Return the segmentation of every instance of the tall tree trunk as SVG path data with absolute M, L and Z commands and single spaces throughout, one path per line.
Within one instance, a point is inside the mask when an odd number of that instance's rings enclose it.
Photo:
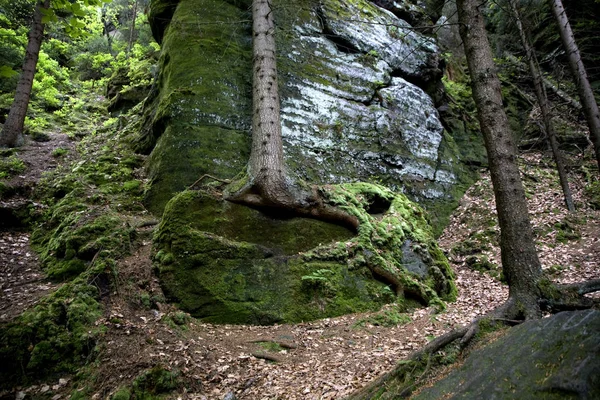
M 600 112 L 590 84 L 588 79 L 587 74 L 567 16 L 561 0 L 548 0 L 557 22 L 562 42 L 567 54 L 569 62 L 578 91 L 590 132 L 590 138 L 593 144 L 597 162 L 600 170 Z
M 472 82 L 473 95 L 478 111 L 478 115 L 486 147 L 501 233 L 501 255 L 503 271 L 509 285 L 509 299 L 506 314 L 512 317 L 538 318 L 541 314 L 538 302 L 540 291 L 538 285 L 542 276 L 542 272 L 536 249 L 529 218 L 525 194 L 517 163 L 517 151 L 504 109 L 501 94 L 501 87 L 485 28 L 485 22 L 480 7 L 485 7 L 486 3 L 478 0 L 457 0 L 457 5 L 460 29 Z
M 113 51 L 113 47 L 112 44 L 113 40 L 111 35 L 109 29 L 111 25 L 111 21 L 108 18 L 107 13 L 108 7 L 105 3 L 102 8 L 101 21 L 103 25 L 103 32 L 105 35 L 107 39 L 107 44 L 108 52 L 112 55 L 114 55 Z
M 543 82 L 542 74 L 535 54 L 525 31 L 515 0 L 509 0 L 509 5 L 513 14 L 529 64 L 530 72 L 532 76 L 536 95 L 539 104 L 546 133 L 546 137 L 552 151 L 557 168 L 566 206 L 569 211 L 574 211 L 575 209 L 564 164 L 564 161 L 559 149 L 555 131 L 551 119 L 551 114 L 547 96 Z
M 281 128 L 280 113 L 280 104 L 277 75 L 276 54 L 273 14 L 268 0 L 254 0 L 252 5 L 253 15 L 253 108 L 253 136 L 251 153 L 249 163 L 249 174 L 260 195 L 268 201 L 288 197 Z
M 21 75 L 17 85 L 15 96 L 8 115 L 0 135 L 0 146 L 14 147 L 20 145 L 23 140 L 23 129 L 37 64 L 43 36 L 44 26 L 42 22 L 42 16 L 41 8 L 48 9 L 50 4 L 50 0 L 44 0 L 37 3 L 33 19 L 32 26 L 29 32 L 25 58 Z
M 272 9 L 268 0 L 253 0 L 252 6 L 253 18 L 253 104 L 252 144 L 246 179 L 234 183 L 227 189 L 225 198 L 230 201 L 262 209 L 278 210 L 284 213 L 327 221 L 357 229 L 358 221 L 356 217 L 327 203 L 318 188 L 299 185 L 288 177 L 285 166 L 280 116 L 280 105 L 276 59 L 275 29 Z
M 135 0 L 133 8 L 133 14 L 132 19 L 128 44 L 127 50 L 126 52 L 127 58 L 129 58 L 133 43 L 134 36 L 135 32 L 136 20 L 137 14 L 138 0 Z

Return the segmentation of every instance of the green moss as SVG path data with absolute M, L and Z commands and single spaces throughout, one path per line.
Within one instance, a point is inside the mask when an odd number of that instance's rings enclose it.
M 378 326 L 390 327 L 407 324 L 411 321 L 410 315 L 405 313 L 400 312 L 399 308 L 388 308 L 383 310 L 382 310 L 375 314 L 370 316 L 367 318 L 359 320 L 358 322 L 354 324 L 354 327 L 362 327 L 367 324 Z
M 121 388 L 115 392 L 111 398 L 111 400 L 130 400 L 131 398 L 131 391 L 127 388 Z
M 132 385 L 132 395 L 137 399 L 150 399 L 161 398 L 157 395 L 168 393 L 176 389 L 179 384 L 179 372 L 175 370 L 169 370 L 160 365 L 156 365 L 151 369 L 144 372 L 135 379 Z
M 565 220 L 555 223 L 554 227 L 556 230 L 556 240 L 561 243 L 567 243 L 568 241 L 581 239 L 581 234 L 575 222 L 569 218 L 565 218 Z
M 163 40 L 163 54 L 160 61 L 159 91 L 153 102 L 147 106 L 147 128 L 139 141 L 140 147 L 147 151 L 153 149 L 149 164 L 149 174 L 151 185 L 146 197 L 146 203 L 152 212 L 160 214 L 168 201 L 175 193 L 184 189 L 205 173 L 222 178 L 229 179 L 236 175 L 244 166 L 249 154 L 250 145 L 251 87 L 251 41 L 249 25 L 241 21 L 247 21 L 250 17 L 246 8 L 213 0 L 205 2 L 200 6 L 194 1 L 182 0 L 178 5 Z M 231 23 L 232 30 L 223 29 L 222 23 Z M 198 12 L 203 16 L 202 24 L 197 24 Z
M 63 286 L 51 295 L 45 298 L 34 308 L 25 312 L 15 321 L 1 327 L 0 332 L 0 375 L 5 383 L 13 382 L 23 375 L 46 375 L 58 372 L 74 372 L 75 368 L 93 354 L 97 338 L 101 333 L 101 328 L 90 326 L 101 314 L 101 308 L 97 301 L 98 289 L 79 278 L 69 285 Z
M 595 181 L 585 186 L 585 194 L 588 199 L 590 206 L 596 210 L 600 209 L 600 181 Z
M 279 343 L 272 341 L 263 341 L 265 342 L 261 342 L 257 343 L 261 348 L 269 352 L 277 353 L 282 351 L 285 350 Z
M 210 322 L 249 323 L 265 324 L 283 321 L 303 321 L 355 312 L 374 310 L 396 300 L 395 293 L 374 274 L 374 267 L 384 269 L 398 278 L 407 294 L 415 295 L 429 303 L 444 307 L 441 299 L 452 300 L 456 293 L 448 263 L 435 241 L 425 219 L 425 213 L 406 198 L 380 186 L 358 183 L 322 188 L 323 194 L 331 204 L 344 209 L 358 218 L 361 223 L 357 235 L 341 227 L 306 218 L 277 218 L 247 207 L 218 200 L 203 192 L 185 191 L 174 197 L 168 204 L 154 239 L 157 251 L 154 258 L 165 294 L 191 314 Z
M 540 291 L 541 297 L 546 299 L 553 300 L 560 300 L 564 294 L 561 292 L 559 290 L 554 282 L 547 278 L 542 278 L 538 284 L 538 287 Z

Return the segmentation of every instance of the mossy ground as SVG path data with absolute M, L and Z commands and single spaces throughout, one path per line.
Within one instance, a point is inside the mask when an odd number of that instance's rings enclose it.
M 74 162 L 47 174 L 34 193 L 35 201 L 44 206 L 31 211 L 34 230 L 32 240 L 34 247 L 40 254 L 44 270 L 49 278 L 63 283 L 60 288 L 41 300 L 36 306 L 9 323 L 0 326 L 0 373 L 3 387 L 21 381 L 67 372 L 75 372 L 79 366 L 95 358 L 97 341 L 103 334 L 104 328 L 93 324 L 102 314 L 102 300 L 112 293 L 114 280 L 117 275 L 116 260 L 129 252 L 136 239 L 135 221 L 143 216 L 145 212 L 141 204 L 144 184 L 137 173 L 144 159 L 134 154 L 127 143 L 127 137 L 132 131 L 121 131 L 118 135 L 116 118 L 79 143 L 81 156 Z

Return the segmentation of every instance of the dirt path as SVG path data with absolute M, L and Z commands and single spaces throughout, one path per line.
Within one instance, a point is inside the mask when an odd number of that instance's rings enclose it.
M 44 173 L 53 169 L 62 163 L 69 163 L 75 156 L 75 145 L 65 134 L 49 134 L 49 141 L 41 142 L 30 141 L 12 154 L 22 160 L 25 166 L 25 170 L 3 181 L 7 188 L 0 200 L 0 322 L 10 320 L 26 309 L 36 304 L 41 297 L 58 286 L 46 280 L 40 268 L 38 256 L 31 248 L 29 244 L 30 235 L 27 231 L 26 227 L 21 225 L 20 216 L 43 211 L 43 206 L 34 202 L 32 196 L 38 182 Z M 64 153 L 58 154 L 55 149 L 64 149 Z

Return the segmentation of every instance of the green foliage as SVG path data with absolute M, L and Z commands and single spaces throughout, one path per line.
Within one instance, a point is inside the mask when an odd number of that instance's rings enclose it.
M 69 74 L 67 69 L 59 65 L 58 61 L 51 58 L 44 52 L 40 51 L 36 74 L 33 85 L 32 98 L 37 101 L 40 106 L 47 110 L 54 110 L 59 108 L 61 101 L 60 89 L 67 89 L 69 85 Z
M 22 160 L 15 155 L 11 155 L 7 158 L 1 157 L 0 160 L 0 179 L 5 179 L 15 175 L 24 171 L 25 171 L 26 167 Z
M 131 391 L 127 388 L 121 388 L 115 392 L 111 398 L 111 400 L 130 400 L 131 396 Z
M 64 148 L 59 147 L 54 150 L 53 149 L 52 155 L 53 157 L 58 158 L 65 156 L 67 153 L 68 155 L 69 150 Z
M 0 14 L 0 36 L 3 40 L 0 40 L 0 93 L 14 90 L 15 89 L 19 73 L 18 70 L 21 66 L 24 55 L 24 50 L 27 43 L 27 29 L 24 27 L 12 27 L 12 25 L 4 15 Z

